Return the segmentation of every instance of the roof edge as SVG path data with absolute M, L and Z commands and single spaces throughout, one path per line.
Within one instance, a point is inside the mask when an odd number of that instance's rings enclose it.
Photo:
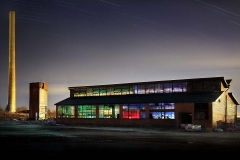
M 239 105 L 239 103 L 235 97 L 232 93 L 233 92 L 229 92 L 228 94 L 234 102 L 235 104 Z

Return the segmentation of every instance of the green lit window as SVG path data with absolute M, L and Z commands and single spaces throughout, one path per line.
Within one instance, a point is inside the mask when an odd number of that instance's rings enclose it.
M 101 87 L 99 91 L 100 95 L 101 96 L 106 96 L 107 95 L 107 91 L 106 87 L 102 87 L 102 89 Z
M 96 118 L 96 106 L 94 105 L 79 105 L 78 108 L 78 118 Z
M 119 105 L 117 104 L 107 104 L 105 105 L 99 105 L 99 118 L 118 118 L 119 116 Z
M 134 94 L 134 86 L 130 86 L 129 91 L 130 94 Z
M 130 87 L 128 86 L 122 86 L 122 95 L 130 94 Z
M 118 85 L 118 87 L 114 87 L 114 89 L 112 93 L 112 95 L 121 95 L 121 89 Z
M 93 88 L 93 92 L 92 90 L 93 96 L 99 96 L 99 88 Z
M 73 106 L 58 106 L 58 118 L 74 118 L 75 116 L 75 107 Z
M 86 88 L 77 88 L 75 89 L 74 90 L 74 97 L 80 97 L 87 96 L 87 92 Z

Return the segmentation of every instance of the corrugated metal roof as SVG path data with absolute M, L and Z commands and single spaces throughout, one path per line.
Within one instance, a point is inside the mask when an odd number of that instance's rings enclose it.
M 97 96 L 87 97 L 67 98 L 59 102 L 55 103 L 55 105 L 73 105 L 94 104 L 114 104 L 135 103 L 178 103 L 176 102 L 182 103 L 213 102 L 215 102 L 223 92 L 210 92 L 192 93 L 182 92 L 184 93 L 180 93 L 152 94 L 145 94 L 123 95 L 119 96 L 115 95 L 116 96 Z

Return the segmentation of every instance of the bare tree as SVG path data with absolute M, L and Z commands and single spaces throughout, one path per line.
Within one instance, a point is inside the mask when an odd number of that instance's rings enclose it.
M 4 112 L 6 111 L 2 108 L 0 108 L 0 112 Z
M 10 111 L 10 108 L 8 104 L 7 103 L 7 107 L 6 105 L 5 111 Z
M 48 118 L 55 118 L 56 116 L 56 110 L 51 111 L 50 108 L 48 108 L 47 113 Z

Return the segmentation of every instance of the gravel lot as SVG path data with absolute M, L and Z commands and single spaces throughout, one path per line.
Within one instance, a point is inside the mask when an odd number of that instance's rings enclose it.
M 136 158 L 141 159 L 161 157 L 176 158 L 184 157 L 199 158 L 206 158 L 210 155 L 216 158 L 228 158 L 240 153 L 240 130 L 232 130 L 220 132 L 206 131 L 202 130 L 198 131 L 187 131 L 183 129 L 146 128 L 105 127 L 87 126 L 68 126 L 54 123 L 55 121 L 28 121 L 28 114 L 20 113 L 10 114 L 12 113 L 0 113 L 0 148 L 1 154 L 8 158 L 16 159 L 23 158 L 76 158 L 81 158 L 85 157 L 94 158 L 112 158 L 116 159 L 131 158 Z
M 202 131 L 187 131 L 183 129 L 144 128 L 105 127 L 87 126 L 69 126 L 58 124 L 48 124 L 44 121 L 31 121 L 13 120 L 9 121 L 3 120 L 0 123 L 0 150 L 5 157 L 10 158 L 48 158 L 68 158 L 72 157 L 81 158 L 85 157 L 94 158 L 111 158 L 115 159 L 130 158 L 136 158 L 141 159 L 161 157 L 176 158 L 186 158 L 190 157 L 194 158 L 206 158 L 210 155 L 221 158 L 227 158 L 232 157 L 240 153 L 240 131 L 231 132 L 223 131 L 224 132 Z

